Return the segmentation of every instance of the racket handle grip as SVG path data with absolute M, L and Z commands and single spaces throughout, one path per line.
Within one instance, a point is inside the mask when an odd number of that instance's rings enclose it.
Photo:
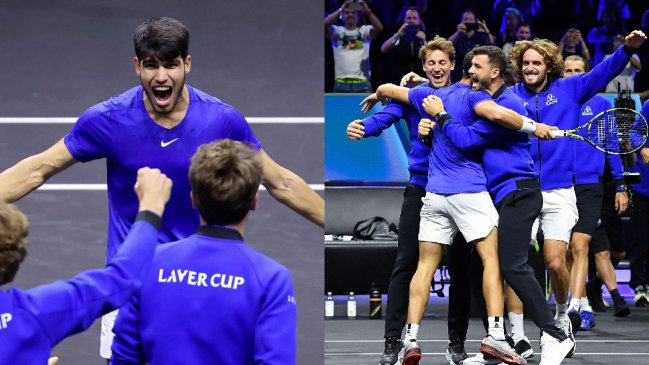
M 560 137 L 565 137 L 566 135 L 565 131 L 563 130 L 552 130 L 551 132 L 552 134 L 555 138 Z

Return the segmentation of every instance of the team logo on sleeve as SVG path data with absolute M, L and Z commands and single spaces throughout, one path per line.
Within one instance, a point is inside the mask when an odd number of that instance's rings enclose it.
M 546 101 L 546 106 L 557 103 L 558 101 L 558 99 L 551 94 L 548 94 Z
M 583 116 L 592 116 L 593 114 L 591 109 L 590 106 L 585 106 L 587 107 L 583 110 L 582 115 Z

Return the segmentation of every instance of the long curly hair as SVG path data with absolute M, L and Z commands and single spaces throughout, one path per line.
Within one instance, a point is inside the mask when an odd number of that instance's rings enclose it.
M 21 262 L 23 261 L 27 254 L 26 248 L 27 244 L 28 226 L 28 221 L 25 215 L 12 204 L 7 204 L 0 200 L 0 285 L 10 282 L 13 280 Z
M 563 65 L 563 59 L 558 47 L 554 42 L 546 39 L 537 38 L 531 41 L 527 40 L 523 41 L 517 41 L 512 51 L 510 56 L 513 69 L 521 80 L 523 77 L 523 73 L 522 69 L 524 53 L 529 49 L 533 49 L 543 56 L 547 69 L 547 74 L 549 78 L 553 80 L 560 77 L 562 75 Z

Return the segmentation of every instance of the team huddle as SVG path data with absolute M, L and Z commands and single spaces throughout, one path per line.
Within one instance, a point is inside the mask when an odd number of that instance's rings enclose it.
M 621 186 L 615 204 L 622 213 L 628 204 L 619 156 L 607 156 L 585 143 L 569 138 L 554 138 L 556 130 L 571 130 L 579 126 L 583 109 L 588 108 L 590 117 L 611 107 L 597 97 L 597 92 L 622 71 L 633 53 L 647 38 L 641 31 L 633 31 L 625 39 L 625 45 L 587 73 L 587 62 L 577 56 L 563 60 L 556 44 L 544 39 L 517 42 L 511 53 L 510 62 L 522 81 L 508 88 L 502 77 L 509 61 L 500 48 L 489 46 L 477 47 L 456 65 L 455 50 L 451 42 L 439 36 L 421 47 L 419 54 L 427 79 L 412 73 L 403 77 L 401 85 L 383 84 L 361 103 L 367 113 L 378 101 L 386 105 L 382 110 L 362 120 L 351 121 L 347 128 L 347 137 L 354 140 L 376 135 L 402 118 L 408 123 L 412 145 L 409 160 L 410 181 L 406 188 L 399 227 L 398 255 L 390 282 L 385 327 L 385 349 L 380 364 L 418 364 L 422 355 L 417 341 L 418 331 L 430 293 L 430 284 L 441 259 L 444 245 L 448 245 L 451 267 L 473 255 L 480 256 L 474 261 L 480 277 L 465 278 L 452 272 L 449 302 L 449 344 L 446 355 L 451 364 L 526 364 L 533 351 L 523 329 L 523 307 L 541 331 L 541 365 L 559 364 L 574 353 L 576 346 L 574 334 L 579 327 L 593 325 L 585 290 L 589 242 L 597 224 L 602 205 L 601 178 L 606 158 L 616 182 Z M 552 314 L 543 291 L 528 263 L 528 248 L 540 229 L 543 237 L 543 254 L 556 302 L 556 314 Z M 469 358 L 464 348 L 468 323 L 468 305 L 465 293 L 470 291 L 481 306 L 486 333 L 477 356 Z M 450 72 L 461 63 L 463 74 L 461 82 L 450 85 Z M 505 331 L 504 302 L 509 310 L 510 334 Z M 616 315 L 628 315 L 628 307 L 616 309 Z M 609 287 L 615 300 L 618 289 Z M 398 353 L 403 346 L 403 357 L 398 360 Z M 406 331 L 402 341 L 401 334 L 405 325 Z

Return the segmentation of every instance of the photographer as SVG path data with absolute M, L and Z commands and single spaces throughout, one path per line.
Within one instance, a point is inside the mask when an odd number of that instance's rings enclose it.
M 474 48 L 479 46 L 494 45 L 494 37 L 490 32 L 484 20 L 478 20 L 473 10 L 466 8 L 461 17 L 461 21 L 457 26 L 456 32 L 447 39 L 454 44 L 456 52 L 456 59 L 461 60 L 470 51 Z M 462 76 L 462 71 L 460 67 L 456 67 L 452 72 L 452 81 L 456 82 L 460 80 Z
M 387 39 L 381 47 L 381 52 L 392 56 L 390 74 L 392 83 L 399 84 L 401 77 L 410 72 L 414 72 L 422 77 L 426 77 L 421 64 L 418 53 L 421 46 L 425 44 L 428 37 L 425 31 L 425 27 L 421 19 L 419 10 L 415 7 L 410 7 L 405 11 L 404 22 L 393 36 Z
M 560 41 L 559 45 L 559 51 L 561 52 L 564 59 L 572 55 L 581 56 L 588 64 L 590 61 L 590 56 L 588 48 L 579 30 L 574 28 L 570 28 L 563 36 Z
M 341 7 L 327 16 L 324 20 L 325 34 L 332 42 L 335 67 L 335 80 L 333 92 L 370 92 L 372 88 L 370 81 L 369 65 L 370 43 L 383 28 L 382 23 L 363 0 L 345 0 Z M 371 25 L 360 25 L 361 13 L 366 17 Z M 339 19 L 343 22 L 343 26 L 334 24 Z

